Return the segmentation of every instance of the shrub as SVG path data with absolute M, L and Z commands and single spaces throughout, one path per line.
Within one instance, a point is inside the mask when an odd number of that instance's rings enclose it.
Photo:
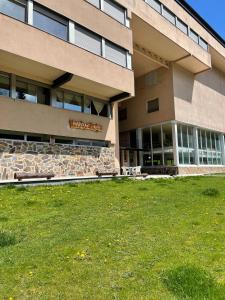
M 203 190 L 202 194 L 205 196 L 214 197 L 218 196 L 220 194 L 218 190 L 214 188 L 208 188 L 204 190 Z
M 16 244 L 16 240 L 15 235 L 14 235 L 11 233 L 6 232 L 4 231 L 0 231 L 0 247 L 6 247 L 11 245 L 15 245 Z

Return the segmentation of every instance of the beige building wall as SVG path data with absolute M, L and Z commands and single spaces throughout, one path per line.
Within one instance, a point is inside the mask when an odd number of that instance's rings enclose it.
M 174 120 L 175 116 L 174 112 L 173 89 L 172 74 L 172 69 L 166 70 L 168 69 L 161 68 L 161 69 L 154 71 L 147 75 L 141 77 L 136 80 L 135 87 L 135 92 L 136 96 L 130 100 L 122 102 L 120 105 L 120 109 L 127 108 L 127 120 L 120 122 L 120 130 L 121 132 L 130 130 L 138 128 L 146 127 L 153 124 L 167 121 Z M 156 98 L 159 98 L 159 111 L 152 113 L 147 113 L 147 102 Z
M 174 64 L 173 71 L 174 99 L 175 113 L 175 119 L 178 121 L 191 124 L 205 128 L 218 131 L 225 132 L 225 120 L 224 116 L 225 110 L 225 74 L 215 68 L 211 70 L 195 76 L 186 70 Z

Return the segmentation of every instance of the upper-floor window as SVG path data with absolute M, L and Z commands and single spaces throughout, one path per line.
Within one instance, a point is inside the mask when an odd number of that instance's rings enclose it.
M 150 113 L 154 112 L 159 111 L 159 100 L 157 97 L 156 99 L 148 101 L 147 104 L 147 112 Z
M 116 63 L 124 67 L 128 66 L 127 65 L 127 52 L 126 50 L 111 42 L 107 41 L 105 43 L 105 57 L 111 61 Z
M 50 105 L 50 91 L 49 89 L 44 87 L 38 86 L 23 79 L 18 79 L 16 82 L 16 98 L 19 99 L 35 103 Z
M 176 24 L 177 28 L 179 28 L 183 33 L 188 34 L 188 27 L 183 21 L 178 18 L 177 17 Z
M 194 31 L 191 29 L 190 28 L 190 33 L 189 34 L 192 40 L 196 42 L 197 44 L 198 42 L 198 34 Z
M 34 5 L 33 18 L 33 26 L 34 26 L 40 29 L 58 37 L 64 40 L 68 40 L 68 20 L 57 14 L 42 7 L 42 6 L 36 4 Z
M 161 13 L 161 3 L 159 1 L 155 0 L 146 0 L 147 3 L 154 9 L 158 12 Z
M 80 47 L 85 49 L 98 55 L 101 55 L 102 53 L 102 39 L 100 36 L 85 28 L 76 24 L 75 27 L 75 44 Z
M 24 22 L 26 21 L 26 9 L 27 1 L 23 0 L 1 0 L 0 3 L 0 12 L 5 14 L 9 16 Z
M 0 95 L 3 96 L 9 96 L 10 92 L 9 93 L 10 89 L 10 80 L 8 75 L 0 73 Z
M 169 10 L 165 7 L 164 6 L 163 12 L 163 16 L 174 25 L 175 25 L 176 19 L 174 14 Z
M 61 90 L 56 91 L 56 95 L 57 107 L 80 112 L 82 111 L 82 95 L 75 93 L 65 91 Z
M 113 18 L 124 25 L 125 25 L 129 26 L 129 22 L 127 18 L 127 16 L 126 9 L 122 6 L 113 0 L 86 0 L 90 3 L 100 9 Z
M 118 21 L 123 24 L 125 24 L 126 11 L 125 8 L 124 8 L 115 2 L 111 0 L 104 0 L 104 12 L 105 12 L 112 17 Z

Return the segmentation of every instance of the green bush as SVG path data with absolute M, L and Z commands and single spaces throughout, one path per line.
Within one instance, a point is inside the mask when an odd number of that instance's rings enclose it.
M 206 188 L 208 189 L 203 190 L 202 194 L 205 196 L 214 197 L 218 196 L 220 193 L 217 189 L 213 188 Z
M 16 244 L 16 240 L 15 235 L 14 235 L 11 233 L 6 232 L 4 231 L 0 231 L 0 247 L 6 247 L 11 245 L 15 245 Z

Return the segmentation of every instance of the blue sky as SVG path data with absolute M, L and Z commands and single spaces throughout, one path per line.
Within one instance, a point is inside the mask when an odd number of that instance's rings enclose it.
M 225 0 L 186 0 L 214 29 L 225 39 Z

